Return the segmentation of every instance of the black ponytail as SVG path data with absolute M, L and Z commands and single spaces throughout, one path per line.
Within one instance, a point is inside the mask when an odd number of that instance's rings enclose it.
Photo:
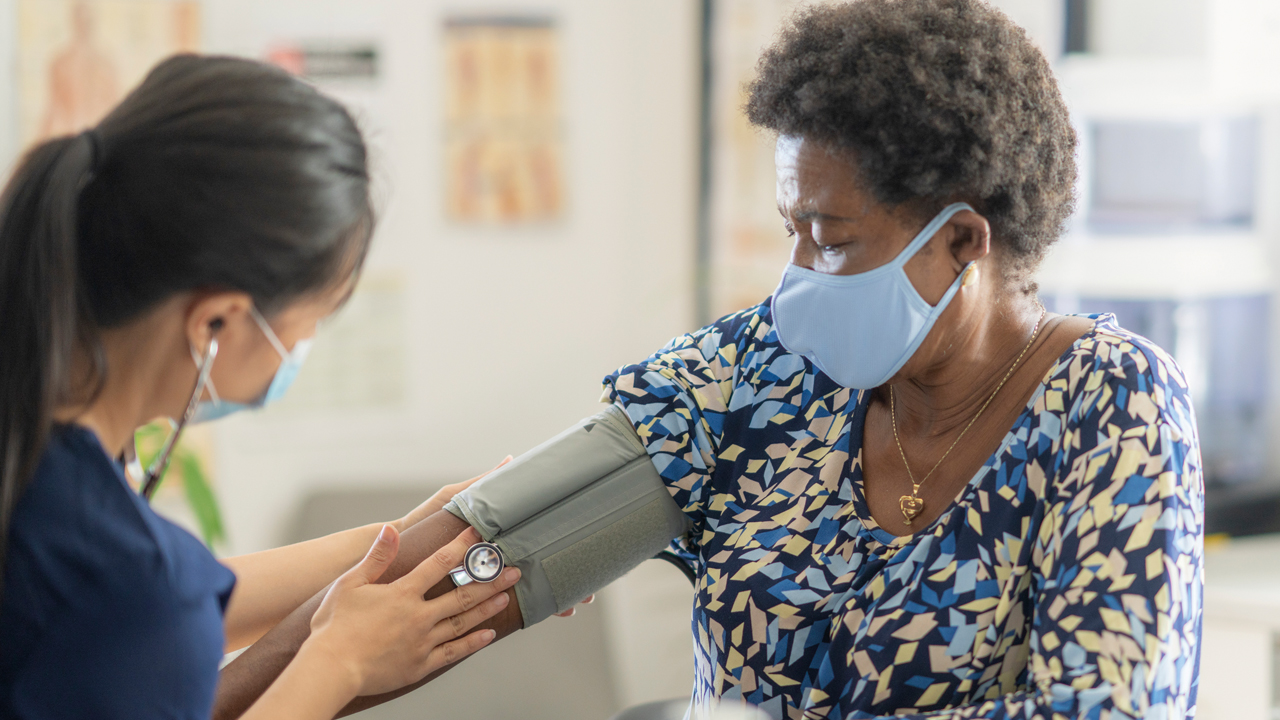
M 42 143 L 25 156 L 0 196 L 0 595 L 13 511 L 38 464 L 59 408 L 92 400 L 108 373 L 97 339 L 101 330 L 124 325 L 175 294 L 200 288 L 245 291 L 268 314 L 302 296 L 336 286 L 361 268 L 373 227 L 366 148 L 352 117 L 339 105 L 278 68 L 234 58 L 180 56 L 161 63 L 93 132 Z
M 53 410 L 62 402 L 70 384 L 70 367 L 77 343 L 83 341 L 87 328 L 77 260 L 78 195 L 92 171 L 93 151 L 87 136 L 54 140 L 35 149 L 23 160 L 0 199 L 0 421 L 0 531 L 0 560 L 7 553 L 9 524 L 13 509 L 37 463 L 51 426 Z

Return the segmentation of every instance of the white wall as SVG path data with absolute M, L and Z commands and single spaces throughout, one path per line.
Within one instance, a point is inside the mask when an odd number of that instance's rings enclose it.
M 601 377 L 621 364 L 637 362 L 692 325 L 697 99 L 697 3 L 686 0 L 507 0 L 496 8 L 413 0 L 207 0 L 207 48 L 258 57 L 271 42 L 331 38 L 337 26 L 349 37 L 380 39 L 383 67 L 377 87 L 329 87 L 358 110 L 374 151 L 383 216 L 365 277 L 371 284 L 391 288 L 377 315 L 354 300 L 349 315 L 363 325 L 391 322 L 392 337 L 373 338 L 386 352 L 383 363 L 357 370 L 401 374 L 402 400 L 369 407 L 317 407 L 306 394 L 323 392 L 305 368 L 293 395 L 278 407 L 215 425 L 216 475 L 233 552 L 253 551 L 283 542 L 304 495 L 329 487 L 436 486 L 482 473 L 507 454 L 520 454 L 597 408 Z M 522 10 L 555 15 L 559 30 L 568 208 L 562 223 L 531 230 L 450 226 L 443 214 L 442 20 L 449 11 Z M 608 654 L 591 661 L 608 668 L 614 687 L 580 687 L 585 680 L 559 677 L 556 668 L 596 647 L 573 639 L 590 617 L 550 623 L 488 660 L 477 660 L 424 693 L 379 710 L 378 717 L 416 717 L 433 707 L 471 707 L 483 717 L 502 712 L 498 699 L 466 698 L 479 687 L 467 677 L 523 661 L 528 718 L 578 717 L 609 701 L 617 707 L 688 694 L 692 684 L 689 584 L 672 567 L 641 568 L 602 596 Z M 342 343 L 372 342 L 340 317 L 315 350 L 313 373 L 341 365 Z M 649 604 L 632 601 L 640 591 Z
M 209 0 L 206 13 L 208 49 L 260 56 L 271 41 L 345 36 L 380 38 L 384 71 L 378 88 L 334 88 L 360 110 L 374 150 L 385 206 L 367 277 L 389 279 L 402 290 L 403 400 L 394 407 L 322 409 L 281 406 L 218 425 L 216 471 L 233 551 L 257 550 L 280 541 L 298 500 L 309 490 L 335 485 L 441 484 L 469 477 L 540 442 L 595 408 L 601 376 L 617 366 L 642 359 L 674 335 L 690 329 L 696 165 L 696 3 L 677 0 L 503 2 L 499 10 L 549 12 L 559 20 L 569 205 L 564 223 L 530 230 L 456 228 L 443 218 L 441 21 L 448 11 L 478 12 L 489 9 L 415 0 Z
M 1214 0 L 1093 0 L 1090 5 L 1090 41 L 1096 53 L 1109 56 L 1198 56 L 1204 54 L 1208 42 L 1204 31 L 1208 18 L 1208 4 Z
M 278 406 L 211 425 L 215 480 L 228 532 L 227 554 L 268 548 L 287 539 L 303 498 L 325 488 L 417 487 L 424 497 L 437 486 L 471 476 L 546 439 L 598 407 L 601 377 L 622 364 L 642 360 L 673 336 L 691 329 L 697 162 L 698 3 L 691 0 L 505 0 L 491 5 L 420 0 L 203 0 L 205 51 L 263 58 L 272 44 L 332 40 L 373 41 L 380 49 L 381 75 L 374 84 L 321 85 L 355 110 L 371 145 L 381 220 L 361 292 L 322 336 L 293 393 Z M 444 219 L 443 21 L 450 13 L 551 14 L 558 28 L 567 208 L 562 222 L 526 229 L 458 227 Z M 692 683 L 689 585 L 673 568 L 645 567 L 616 584 L 579 618 L 548 623 L 520 636 L 488 661 L 474 661 L 430 689 L 380 710 L 380 717 L 419 717 L 437 707 L 466 707 L 484 717 L 504 715 L 497 709 L 524 702 L 526 718 L 594 718 L 623 704 L 687 695 Z M 9 167 L 17 153 L 14 52 L 0 52 L 0 166 Z M 527 694 L 476 699 L 484 673 L 515 665 Z M 336 402 L 328 384 L 377 385 L 396 390 L 391 400 Z M 16 0 L 0 0 L 0 48 L 15 48 Z M 585 663 L 599 673 L 566 677 Z
M 1003 11 L 1016 23 L 1025 29 L 1029 36 L 1051 60 L 1061 55 L 1064 42 L 1065 24 L 1065 7 L 1062 0 L 991 0 L 991 4 Z

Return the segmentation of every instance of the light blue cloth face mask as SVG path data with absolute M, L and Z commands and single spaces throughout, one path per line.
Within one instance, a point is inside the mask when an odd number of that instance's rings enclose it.
M 872 389 L 884 384 L 907 363 L 959 289 L 965 274 L 973 264 L 966 266 L 935 307 L 930 305 L 916 292 L 903 267 L 956 212 L 973 209 L 963 202 L 946 207 L 923 229 L 901 253 L 890 262 L 867 272 L 845 276 L 825 274 L 789 264 L 771 301 L 773 325 L 785 350 L 805 357 L 840 385 L 855 389 Z
M 269 325 L 256 308 L 250 308 L 251 314 L 253 318 L 282 359 L 281 363 L 265 393 L 252 403 L 237 403 L 221 399 L 217 393 L 211 378 L 205 384 L 211 399 L 199 402 L 191 419 L 193 423 L 209 422 L 243 410 L 256 409 L 277 401 L 284 396 L 296 377 L 311 349 L 313 338 L 299 340 L 291 351 L 287 350 Z M 200 363 L 199 357 L 193 352 L 198 367 Z

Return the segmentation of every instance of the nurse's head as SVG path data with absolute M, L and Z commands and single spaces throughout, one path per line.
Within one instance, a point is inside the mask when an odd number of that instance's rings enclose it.
M 263 64 L 231 58 L 180 56 L 162 63 L 92 131 L 41 143 L 22 159 L 0 199 L 0 522 L 2 544 L 13 506 L 33 471 L 54 422 L 65 408 L 91 405 L 122 375 L 143 379 L 126 396 L 151 405 L 123 410 L 147 418 L 181 416 L 196 376 L 196 363 L 216 337 L 219 350 L 211 375 L 222 399 L 248 404 L 262 397 L 288 352 L 315 333 L 317 323 L 344 301 L 366 256 L 373 224 L 365 143 L 354 121 L 343 107 L 287 73 Z

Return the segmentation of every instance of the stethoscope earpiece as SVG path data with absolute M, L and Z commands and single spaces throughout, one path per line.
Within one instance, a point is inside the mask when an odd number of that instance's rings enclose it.
M 176 443 L 186 426 L 193 416 L 204 389 L 208 382 L 214 361 L 218 352 L 218 338 L 213 337 L 203 358 L 199 361 L 196 383 L 186 409 L 150 466 L 140 476 L 141 487 L 140 494 L 149 502 L 158 487 L 160 480 L 168 466 L 170 457 Z M 134 445 L 130 443 L 126 450 L 124 459 L 133 474 L 141 470 Z M 215 332 L 223 326 L 223 319 L 216 319 L 208 326 Z

